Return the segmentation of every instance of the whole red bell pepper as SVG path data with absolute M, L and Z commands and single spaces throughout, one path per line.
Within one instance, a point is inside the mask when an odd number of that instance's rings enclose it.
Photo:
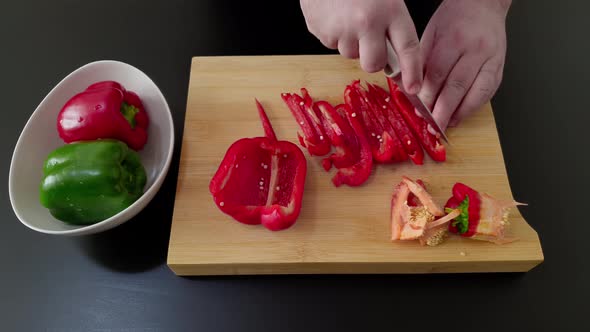
M 272 231 L 284 230 L 292 226 L 296 221 L 300 213 L 307 170 L 307 162 L 304 154 L 298 146 L 288 141 L 279 141 L 261 104 L 256 100 L 259 113 L 266 137 L 243 138 L 235 142 L 230 146 L 210 183 L 209 188 L 215 203 L 221 211 L 231 216 L 236 220 L 242 223 L 252 225 L 260 224 Z
M 131 148 L 135 150 L 141 150 L 147 142 L 147 131 L 149 120 L 147 113 L 138 95 L 131 91 L 127 90 L 119 83 L 112 81 L 103 81 L 91 85 L 84 91 L 73 96 L 62 108 L 58 115 L 57 124 L 59 135 L 64 142 L 69 143 L 76 141 L 103 139 L 117 139 L 124 142 Z

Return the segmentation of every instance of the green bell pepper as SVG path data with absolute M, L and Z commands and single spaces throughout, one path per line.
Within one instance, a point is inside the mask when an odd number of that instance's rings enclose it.
M 125 209 L 133 203 L 142 195 L 147 179 L 146 173 L 138 154 L 121 141 L 110 139 L 77 142 L 65 145 L 51 152 L 45 161 L 43 167 L 44 176 L 40 185 L 40 201 L 43 206 L 49 209 L 51 214 L 57 219 L 70 224 L 83 225 L 96 223 L 112 216 Z

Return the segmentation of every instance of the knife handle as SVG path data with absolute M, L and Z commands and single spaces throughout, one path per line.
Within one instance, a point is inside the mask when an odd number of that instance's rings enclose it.
M 384 71 L 385 75 L 389 77 L 393 78 L 401 74 L 401 70 L 396 53 L 391 43 L 388 38 L 386 38 L 386 42 L 387 54 L 388 64 L 385 66 Z

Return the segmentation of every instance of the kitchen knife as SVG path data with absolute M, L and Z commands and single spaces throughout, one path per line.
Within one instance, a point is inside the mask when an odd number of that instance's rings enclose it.
M 414 107 L 432 128 L 441 135 L 448 144 L 450 142 L 444 132 L 437 123 L 433 117 L 431 112 L 425 104 L 420 99 L 417 95 L 413 95 L 406 92 L 403 87 L 401 71 L 397 57 L 397 56 L 389 40 L 386 38 L 388 63 L 385 67 L 384 72 L 386 76 L 392 78 L 402 92 L 410 101 Z

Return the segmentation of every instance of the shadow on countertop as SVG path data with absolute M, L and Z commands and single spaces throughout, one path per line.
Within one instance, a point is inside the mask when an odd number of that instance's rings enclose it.
M 108 231 L 74 239 L 77 245 L 92 259 L 106 268 L 119 272 L 130 273 L 137 273 L 150 270 L 166 262 L 170 231 L 174 205 L 176 182 L 178 171 L 178 154 L 173 158 L 167 178 L 153 200 L 135 217 L 123 224 Z

